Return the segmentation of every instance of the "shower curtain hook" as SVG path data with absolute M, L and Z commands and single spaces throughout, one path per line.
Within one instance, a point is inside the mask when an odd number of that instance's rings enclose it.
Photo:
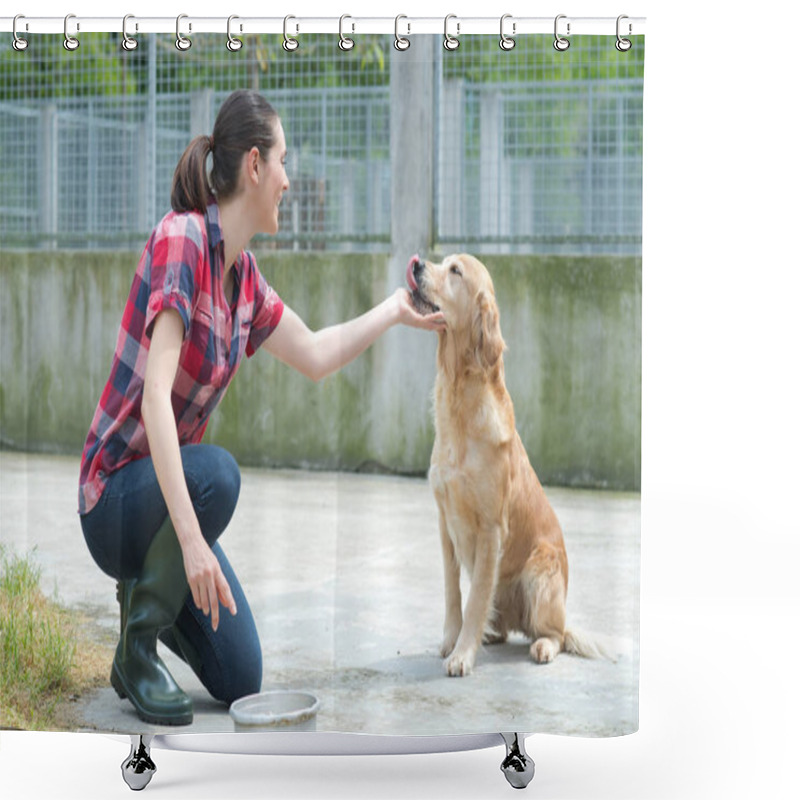
M 411 45 L 410 39 L 399 36 L 399 19 L 407 19 L 407 15 L 398 15 L 395 20 L 395 38 L 394 47 L 399 51 L 406 51 Z M 410 33 L 410 24 L 407 24 L 408 29 L 408 33 Z
M 630 19 L 625 15 L 621 15 L 617 18 L 616 27 L 616 36 L 617 40 L 615 44 L 616 49 L 621 52 L 626 52 L 632 48 L 632 43 L 630 39 L 621 37 L 620 30 L 620 24 L 623 19 Z M 628 27 L 628 35 L 630 35 L 632 31 L 632 26 L 629 22 Z
M 284 40 L 282 47 L 288 52 L 293 52 L 299 47 L 299 43 L 298 39 L 289 36 L 287 30 L 288 21 L 296 18 L 292 15 L 288 15 L 284 18 L 283 31 Z
M 127 34 L 127 20 L 136 18 L 132 14 L 128 14 L 123 17 L 122 28 L 122 35 L 121 48 L 127 51 L 134 51 L 138 46 L 138 41 Z M 136 30 L 138 30 L 138 24 L 136 24 Z
M 512 19 L 512 14 L 505 14 L 501 17 L 500 24 L 500 40 L 499 45 L 502 50 L 509 51 L 515 47 L 516 42 L 513 36 L 507 36 L 504 31 L 504 24 L 507 19 Z M 516 23 L 512 23 L 512 34 L 516 34 Z
M 446 50 L 451 51 L 455 50 L 459 47 L 460 43 L 457 37 L 460 31 L 460 23 L 456 22 L 456 37 L 451 36 L 448 31 L 448 24 L 450 19 L 457 19 L 456 14 L 448 14 L 445 19 L 444 30 L 444 38 L 443 45 Z
M 343 29 L 343 24 L 345 19 L 352 19 L 351 15 L 345 14 L 340 17 L 339 24 L 339 41 L 338 46 L 343 51 L 348 51 L 354 48 L 355 43 L 353 39 L 344 36 Z M 353 29 L 354 31 L 354 24 Z
M 238 52 L 243 46 L 242 40 L 232 36 L 231 29 L 231 25 L 232 21 L 240 18 L 235 15 L 228 16 L 227 27 L 227 35 L 228 39 L 226 45 L 227 49 L 231 52 Z
M 556 50 L 561 52 L 565 51 L 569 48 L 570 44 L 569 40 L 560 36 L 558 30 L 559 20 L 568 18 L 565 14 L 560 14 L 555 17 L 554 33 L 555 39 L 553 45 Z M 567 26 L 567 35 L 570 36 L 570 24 L 568 21 Z
M 12 32 L 13 36 L 12 45 L 16 51 L 22 51 L 26 49 L 29 43 L 27 39 L 20 37 L 17 32 L 17 23 L 19 19 L 25 19 L 25 15 L 18 14 L 13 18 Z M 26 25 L 26 31 L 27 29 L 27 23 Z
M 77 49 L 80 44 L 77 38 L 71 36 L 68 32 L 68 24 L 70 19 L 76 18 L 76 14 L 69 14 L 65 16 L 64 27 L 64 40 L 63 45 L 66 50 L 73 51 Z M 76 22 L 76 31 L 79 31 L 79 24 Z
M 179 14 L 176 20 L 176 40 L 175 45 L 178 50 L 185 51 L 189 49 L 192 45 L 192 43 L 190 39 L 183 36 L 180 30 L 180 24 L 182 19 L 188 18 L 188 14 Z M 191 33 L 191 22 L 189 25 L 189 30 Z

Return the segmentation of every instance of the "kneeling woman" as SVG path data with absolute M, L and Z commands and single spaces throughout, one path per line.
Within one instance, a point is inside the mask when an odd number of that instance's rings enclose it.
M 261 689 L 261 647 L 246 597 L 218 541 L 235 510 L 241 478 L 234 457 L 216 446 L 200 444 L 209 418 L 244 357 L 261 348 L 316 381 L 352 361 L 392 325 L 400 323 L 435 331 L 444 325 L 441 314 L 422 317 L 413 309 L 407 290 L 400 289 L 361 317 L 313 333 L 281 300 L 261 274 L 252 255 L 244 249 L 255 232 L 277 233 L 280 200 L 290 186 L 285 172 L 286 144 L 280 120 L 270 105 L 256 92 L 238 91 L 229 96 L 219 111 L 212 135 L 194 138 L 175 169 L 170 211 L 156 226 L 139 261 L 119 331 L 110 377 L 103 391 L 83 450 L 78 503 L 85 540 L 99 568 L 118 580 L 122 631 L 111 669 L 111 682 L 119 695 L 129 699 L 142 719 L 155 724 L 189 724 L 193 719 L 192 701 L 179 687 L 156 652 L 157 637 L 191 666 L 211 695 L 226 704 Z M 209 152 L 213 163 L 209 178 L 205 168 Z

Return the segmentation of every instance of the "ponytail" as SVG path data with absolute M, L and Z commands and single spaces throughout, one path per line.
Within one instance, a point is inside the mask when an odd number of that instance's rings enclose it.
M 171 194 L 171 205 L 173 210 L 177 212 L 198 211 L 204 214 L 212 196 L 212 192 L 206 168 L 207 157 L 212 152 L 213 142 L 212 137 L 202 135 L 194 138 L 187 147 L 178 163 L 173 178 Z
M 176 168 L 173 179 L 171 198 L 172 209 L 177 212 L 199 211 L 203 214 L 212 198 L 222 201 L 232 197 L 237 191 L 242 156 L 255 145 L 265 159 L 275 142 L 275 134 L 278 116 L 273 107 L 255 90 L 237 90 L 230 94 L 220 109 L 216 119 L 212 136 L 196 136 L 184 152 Z M 210 176 L 205 167 L 209 153 L 213 154 Z

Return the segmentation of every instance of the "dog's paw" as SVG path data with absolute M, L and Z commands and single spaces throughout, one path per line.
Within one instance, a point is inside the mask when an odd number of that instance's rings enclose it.
M 498 632 L 492 629 L 488 629 L 483 633 L 482 644 L 487 645 L 493 645 L 505 643 L 507 640 L 507 634 Z
M 455 652 L 451 657 L 446 660 L 444 666 L 446 674 L 451 677 L 463 677 L 471 674 L 474 662 L 474 655 L 467 653 L 463 653 Z
M 440 647 L 440 655 L 444 658 L 449 657 L 454 651 L 460 631 L 460 628 L 449 633 L 445 633 L 444 638 Z
M 543 664 L 552 662 L 559 653 L 559 649 L 557 643 L 547 637 L 543 637 L 536 640 L 530 647 L 530 654 L 532 658 L 536 663 Z

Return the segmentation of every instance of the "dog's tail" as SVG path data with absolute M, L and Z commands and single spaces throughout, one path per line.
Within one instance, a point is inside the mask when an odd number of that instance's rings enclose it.
M 605 659 L 616 663 L 620 655 L 620 648 L 603 636 L 574 629 L 565 630 L 564 643 L 563 647 L 564 651 L 569 653 L 587 658 L 598 659 Z

